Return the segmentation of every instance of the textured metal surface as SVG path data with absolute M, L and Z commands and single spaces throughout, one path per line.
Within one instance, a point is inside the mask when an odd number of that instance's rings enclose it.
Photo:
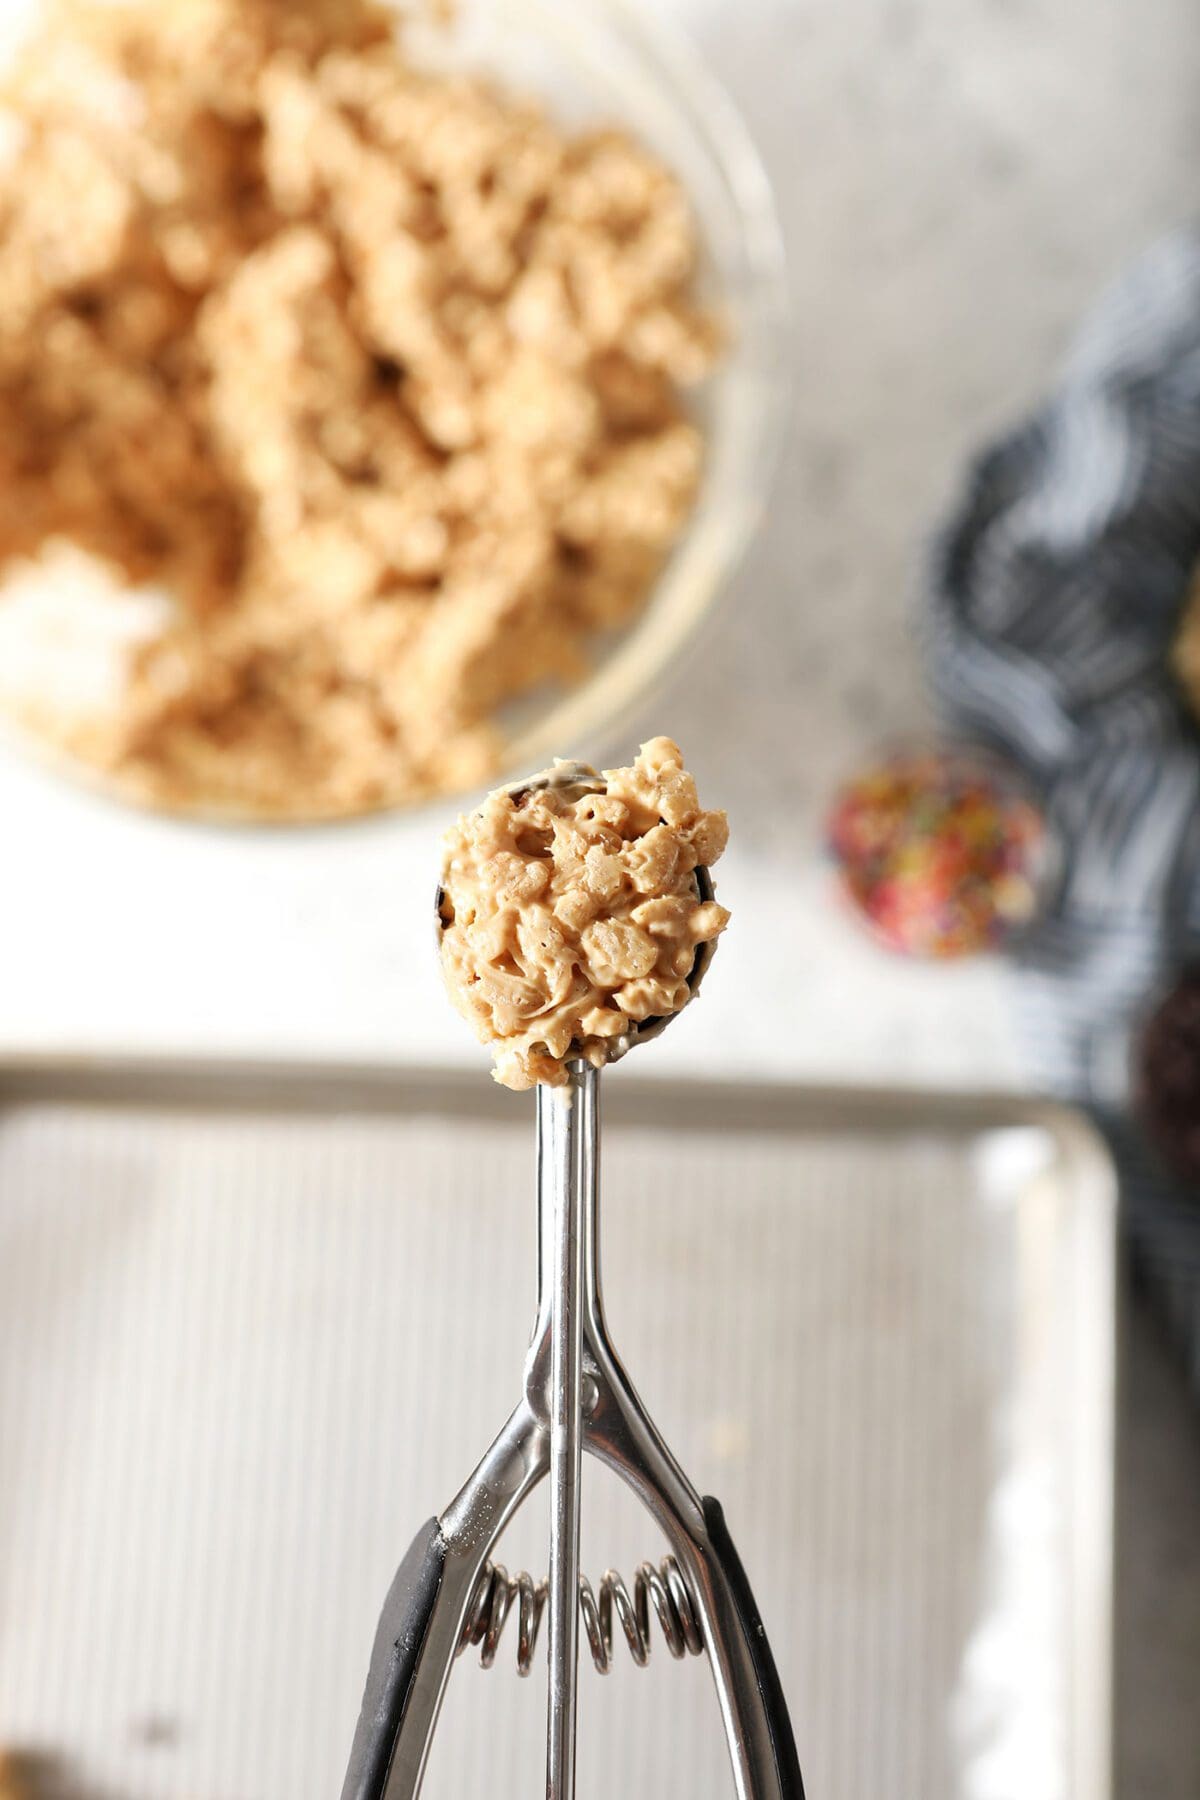
M 510 1400 L 533 1309 L 534 1215 L 531 1107 L 459 1084 L 81 1076 L 10 1074 L 0 1107 L 0 1739 L 59 1749 L 91 1791 L 174 1800 L 318 1800 L 340 1781 L 379 1599 L 416 1525 L 460 1479 Z M 690 1471 L 724 1500 L 787 1685 L 805 1774 L 813 1796 L 1102 1800 L 1106 1790 L 1111 1469 L 1111 1195 L 1105 1163 L 1071 1122 L 1017 1106 L 651 1089 L 623 1077 L 613 1083 L 605 1148 L 605 1265 L 614 1333 L 641 1390 Z M 581 1672 L 579 1795 L 726 1796 L 731 1789 L 708 1670 L 660 1656 L 645 1671 Z M 441 1800 L 537 1793 L 545 1744 L 543 1685 L 461 1659 L 453 1677 L 425 1791 Z M 640 1511 L 590 1466 L 584 1486 L 583 1566 L 599 1571 L 661 1554 Z M 544 1566 L 546 1511 L 536 1498 L 501 1547 L 508 1566 Z

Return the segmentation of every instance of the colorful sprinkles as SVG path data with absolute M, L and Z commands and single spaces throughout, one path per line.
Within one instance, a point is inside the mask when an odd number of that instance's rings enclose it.
M 979 755 L 963 752 L 918 751 L 896 755 L 851 779 L 837 794 L 829 817 L 828 839 L 846 891 L 888 947 L 911 956 L 949 959 L 991 948 L 1034 916 L 1046 843 L 1044 818 L 1000 766 Z

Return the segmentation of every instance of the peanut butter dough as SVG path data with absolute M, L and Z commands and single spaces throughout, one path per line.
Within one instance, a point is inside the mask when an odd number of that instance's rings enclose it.
M 689 297 L 697 247 L 687 201 L 668 170 L 620 130 L 563 131 L 532 104 L 477 78 L 418 70 L 405 57 L 394 11 L 366 0 L 179 0 L 108 4 L 61 0 L 15 67 L 0 108 L 0 568 L 20 584 L 65 542 L 94 557 L 125 586 L 165 597 L 166 622 L 135 644 L 114 706 L 61 716 L 40 696 L 10 708 L 130 794 L 162 807 L 315 817 L 360 811 L 485 781 L 501 751 L 497 709 L 542 684 L 578 678 L 592 634 L 625 624 L 640 607 L 693 506 L 702 447 L 681 395 L 710 368 L 717 332 Z
M 676 1013 L 689 999 L 688 981 L 699 945 L 713 941 L 729 921 L 725 907 L 700 900 L 694 870 L 714 864 L 727 844 L 726 814 L 702 809 L 677 745 L 660 736 L 643 745 L 632 767 L 603 771 L 604 793 L 576 795 L 560 790 L 497 791 L 473 814 L 462 816 L 444 840 L 441 961 L 451 999 L 484 1044 L 493 1047 L 495 1080 L 513 1089 L 565 1082 L 568 1056 L 581 1056 L 598 1067 L 631 1024 Z

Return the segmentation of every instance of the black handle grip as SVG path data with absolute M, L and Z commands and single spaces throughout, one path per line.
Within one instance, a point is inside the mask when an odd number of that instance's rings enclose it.
M 445 1546 L 436 1517 L 421 1528 L 393 1579 L 380 1616 L 342 1794 L 342 1800 L 382 1800 L 397 1737 L 427 1630 L 435 1609 L 445 1567 Z
M 757 1684 L 771 1740 L 781 1794 L 788 1800 L 804 1800 L 804 1787 L 789 1714 L 777 1669 L 750 1585 L 727 1528 L 721 1506 L 715 1498 L 703 1498 L 704 1521 L 713 1553 L 729 1586 L 749 1645 Z

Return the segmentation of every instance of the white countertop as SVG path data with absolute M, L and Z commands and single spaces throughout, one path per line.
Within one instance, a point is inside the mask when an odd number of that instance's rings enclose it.
M 758 0 L 756 30 L 721 0 L 672 0 L 750 118 L 779 190 L 793 271 L 798 372 L 793 438 L 771 518 L 712 637 L 641 724 L 679 737 L 708 801 L 729 807 L 735 840 L 718 876 L 735 917 L 700 1006 L 656 1050 L 654 1071 L 956 1086 L 1021 1086 L 1005 970 L 991 959 L 946 969 L 908 965 L 879 952 L 837 905 L 819 850 L 819 816 L 833 778 L 882 739 L 919 730 L 925 717 L 910 629 L 920 543 L 972 445 L 1035 398 L 1087 299 L 1144 241 L 1195 209 L 1200 28 L 1191 0 L 891 1 Z M 429 902 L 444 811 L 315 831 L 256 833 L 201 829 L 128 813 L 0 751 L 0 1054 L 148 1052 L 467 1063 L 481 1056 L 440 996 L 431 945 Z M 599 756 L 632 750 L 630 743 L 562 746 Z

